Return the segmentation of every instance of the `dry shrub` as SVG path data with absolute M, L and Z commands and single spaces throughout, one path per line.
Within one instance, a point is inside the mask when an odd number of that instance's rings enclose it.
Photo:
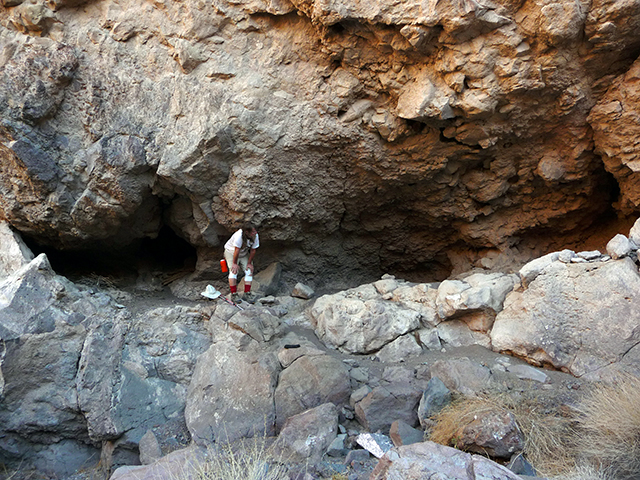
M 583 466 L 576 467 L 569 472 L 558 476 L 554 476 L 552 480 L 616 480 L 611 475 L 606 472 L 597 469 L 592 466 L 582 465 Z
M 505 394 L 500 395 L 476 397 L 464 397 L 453 402 L 433 418 L 435 425 L 431 430 L 429 439 L 437 443 L 456 447 L 456 433 L 463 427 L 471 422 L 476 414 L 502 409 L 511 412 L 515 417 L 516 421 L 524 436 L 524 456 L 536 469 L 540 473 L 547 476 L 567 471 L 573 463 L 573 451 L 569 441 L 572 431 L 572 420 L 556 412 L 542 412 L 541 403 L 533 399 L 515 399 Z
M 239 442 L 233 445 L 224 445 L 208 451 L 208 459 L 199 469 L 197 480 L 288 480 L 288 472 L 285 466 L 276 461 L 267 445 L 268 443 L 265 438 L 255 438 Z
M 597 469 L 605 470 L 614 478 L 620 480 L 640 479 L 640 378 L 622 374 L 614 384 L 598 384 L 581 402 L 578 408 L 579 415 L 578 419 L 579 431 L 576 442 L 580 457 Z

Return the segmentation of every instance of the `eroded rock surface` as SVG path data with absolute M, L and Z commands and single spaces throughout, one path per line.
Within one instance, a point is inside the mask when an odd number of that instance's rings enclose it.
M 316 273 L 319 284 L 330 276 L 411 272 L 436 276 L 473 266 L 500 265 L 515 256 L 531 257 L 569 234 L 582 233 L 611 205 L 626 215 L 636 210 L 634 127 L 637 37 L 640 8 L 636 2 L 401 2 L 216 0 L 206 5 L 194 0 L 168 4 L 136 1 L 10 0 L 0 5 L 0 216 L 32 240 L 63 249 L 111 249 L 157 233 L 166 224 L 198 250 L 200 270 L 214 268 L 222 238 L 244 221 L 259 222 L 265 247 L 293 270 Z
M 639 343 L 637 293 L 640 286 L 640 276 L 637 265 L 628 257 L 617 261 L 585 263 L 565 263 L 558 261 L 550 263 L 538 277 L 523 291 L 514 291 L 507 296 L 504 310 L 498 314 L 491 335 L 493 348 L 502 351 L 509 351 L 539 365 L 546 364 L 568 371 L 577 376 L 597 375 L 598 371 L 619 362 Z

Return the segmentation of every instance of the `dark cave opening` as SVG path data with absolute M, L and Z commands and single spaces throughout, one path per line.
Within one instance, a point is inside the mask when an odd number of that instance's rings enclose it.
M 159 274 L 171 274 L 179 271 L 194 272 L 197 258 L 196 249 L 180 237 L 167 226 L 163 226 L 158 233 L 157 237 L 140 239 L 127 246 L 115 248 L 109 248 L 100 244 L 93 248 L 89 248 L 60 250 L 47 245 L 42 244 L 36 239 L 24 236 L 25 242 L 35 255 L 42 253 L 46 254 L 55 272 L 71 279 L 75 279 L 91 276 L 111 277 L 119 279 L 134 278 L 144 272 L 153 272 Z

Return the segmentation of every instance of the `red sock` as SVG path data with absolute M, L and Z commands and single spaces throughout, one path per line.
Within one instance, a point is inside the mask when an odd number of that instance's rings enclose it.
M 251 288 L 251 285 L 250 284 L 248 285 L 245 284 L 244 288 L 244 292 L 246 293 L 250 292 Z
M 232 285 L 234 286 L 230 286 L 230 289 L 231 293 L 237 293 L 237 285 Z

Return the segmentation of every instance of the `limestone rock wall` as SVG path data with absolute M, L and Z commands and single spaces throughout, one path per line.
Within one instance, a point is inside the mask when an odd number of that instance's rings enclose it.
M 197 248 L 202 266 L 221 249 L 220 242 L 243 221 L 257 222 L 267 251 L 271 247 L 288 269 L 324 274 L 341 266 L 353 272 L 410 271 L 436 263 L 449 270 L 461 255 L 476 264 L 542 235 L 547 240 L 581 232 L 613 204 L 622 215 L 638 211 L 635 165 L 636 58 L 640 50 L 640 4 L 632 0 L 553 1 L 545 0 L 386 1 L 320 0 L 165 1 L 123 0 L 3 0 L 0 12 L 0 216 L 27 237 L 60 249 L 111 248 L 156 235 L 164 224 Z

